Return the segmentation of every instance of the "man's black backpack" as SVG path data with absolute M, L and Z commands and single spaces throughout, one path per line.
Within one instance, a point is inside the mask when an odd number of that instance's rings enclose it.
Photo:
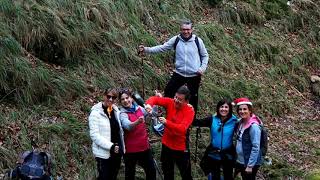
M 26 151 L 21 155 L 18 166 L 14 169 L 9 172 L 8 171 L 9 177 L 9 178 L 13 179 L 32 180 L 50 180 L 51 172 L 51 162 L 50 155 L 44 152 L 34 151 Z
M 200 46 L 198 37 L 196 35 L 195 39 L 195 43 L 198 49 L 199 56 L 200 58 L 200 62 L 202 65 L 202 62 L 200 50 Z M 174 50 L 176 50 L 176 47 L 180 40 L 181 39 L 177 36 L 173 45 Z

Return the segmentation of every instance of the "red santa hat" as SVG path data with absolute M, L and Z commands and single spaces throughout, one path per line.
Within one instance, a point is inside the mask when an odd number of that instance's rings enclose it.
M 247 98 L 245 97 L 241 97 L 243 98 L 238 98 L 234 100 L 232 104 L 234 105 L 238 105 L 237 106 L 246 104 L 247 105 L 251 105 L 252 107 L 252 102 Z

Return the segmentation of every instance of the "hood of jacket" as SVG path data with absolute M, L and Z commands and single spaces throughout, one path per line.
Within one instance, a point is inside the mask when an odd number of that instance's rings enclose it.
M 252 114 L 252 115 L 248 121 L 246 122 L 242 122 L 243 124 L 243 128 L 244 130 L 248 128 L 254 123 L 259 124 L 257 125 L 261 125 L 263 124 L 259 117 L 254 114 Z

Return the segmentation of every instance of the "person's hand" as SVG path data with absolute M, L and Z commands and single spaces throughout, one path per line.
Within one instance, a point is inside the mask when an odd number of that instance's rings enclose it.
M 152 113 L 152 109 L 151 105 L 147 104 L 145 104 L 145 109 L 147 112 L 147 113 L 151 114 Z
M 202 76 L 203 74 L 203 72 L 199 70 L 197 72 L 198 75 Z
M 142 117 L 139 117 L 137 121 L 138 121 L 138 124 L 143 123 L 145 122 L 144 117 L 145 116 L 140 116 Z
M 246 167 L 245 171 L 247 174 L 251 174 L 252 172 L 252 168 L 250 167 Z
M 160 123 L 166 124 L 166 120 L 167 121 L 164 117 L 159 117 L 158 119 Z
M 134 128 L 138 125 L 145 122 L 144 120 L 144 116 L 139 117 L 136 121 L 135 121 L 131 124 L 131 128 Z
M 155 96 L 159 97 L 163 97 L 162 93 L 158 90 L 155 90 Z
M 138 50 L 139 54 L 143 54 L 144 52 L 144 45 L 140 44 L 142 45 L 139 45 Z
M 119 152 L 119 147 L 120 146 L 116 145 L 114 147 L 114 153 L 118 154 Z
M 118 143 L 114 143 L 111 147 L 110 151 L 111 155 L 116 154 L 120 153 L 119 152 L 119 147 Z

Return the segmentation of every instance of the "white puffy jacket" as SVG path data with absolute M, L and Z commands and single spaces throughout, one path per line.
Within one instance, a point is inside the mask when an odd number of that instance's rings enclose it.
M 89 126 L 90 136 L 93 142 L 92 144 L 92 148 L 94 156 L 99 158 L 108 159 L 110 156 L 110 148 L 112 147 L 113 143 L 112 144 L 111 139 L 110 122 L 108 117 L 104 112 L 104 111 L 102 107 L 102 102 L 100 102 L 96 104 L 91 108 L 91 112 L 88 119 L 89 121 Z M 125 148 L 123 134 L 123 129 L 121 128 L 121 124 L 119 118 L 120 112 L 117 106 L 113 105 L 113 109 L 115 113 L 115 116 L 119 124 L 120 130 L 120 134 L 122 146 L 125 152 Z

